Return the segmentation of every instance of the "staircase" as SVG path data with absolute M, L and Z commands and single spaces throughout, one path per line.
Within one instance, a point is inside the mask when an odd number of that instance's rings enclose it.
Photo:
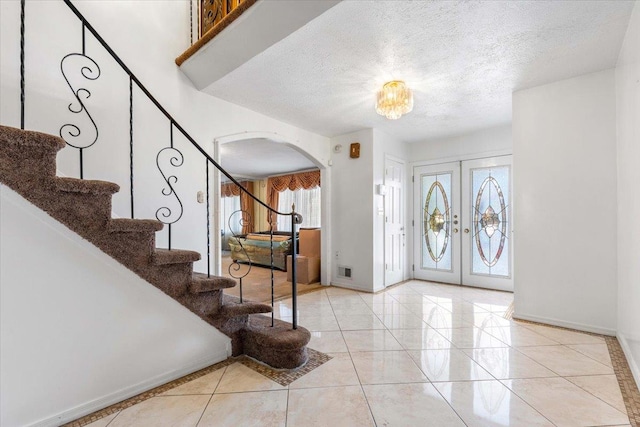
M 240 303 L 235 297 L 224 295 L 223 290 L 237 285 L 232 279 L 193 272 L 193 262 L 200 259 L 200 253 L 186 250 L 168 250 L 155 248 L 155 233 L 163 228 L 163 224 L 156 220 L 111 218 L 112 195 L 119 191 L 119 185 L 110 182 L 56 177 L 56 154 L 67 145 L 61 138 L 41 133 L 0 126 L 0 182 L 6 185 L 115 259 L 123 265 L 180 303 L 202 319 L 231 338 L 233 356 L 245 354 L 275 368 L 293 369 L 302 366 L 308 359 L 306 346 L 310 339 L 310 332 L 300 327 L 293 329 L 289 323 L 261 315 L 273 311 L 269 305 L 249 302 Z

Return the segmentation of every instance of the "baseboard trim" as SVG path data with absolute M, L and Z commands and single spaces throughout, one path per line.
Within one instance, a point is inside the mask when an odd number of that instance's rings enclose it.
M 626 337 L 622 334 L 618 333 L 617 337 L 624 354 L 627 360 L 630 369 L 637 385 L 640 387 L 640 370 L 631 350 Z
M 572 322 L 532 315 L 525 314 L 514 311 L 512 318 L 541 323 L 587 332 L 611 336 L 616 336 L 616 330 L 607 328 Z
M 331 284 L 333 286 L 355 290 L 365 292 L 372 293 L 372 290 L 370 288 L 366 288 L 357 284 L 353 283 L 346 283 L 338 281 L 332 281 Z
M 217 351 L 214 355 L 199 360 L 183 368 L 167 372 L 102 397 L 77 406 L 53 416 L 28 425 L 27 427 L 54 427 L 77 419 L 109 406 L 120 402 L 144 392 L 202 369 L 227 359 L 227 349 Z

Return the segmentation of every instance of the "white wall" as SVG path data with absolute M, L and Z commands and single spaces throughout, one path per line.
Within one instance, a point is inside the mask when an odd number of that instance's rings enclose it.
M 0 424 L 7 427 L 33 425 L 59 425 L 224 359 L 230 354 L 230 340 L 182 306 L 25 200 L 6 186 L 0 185 L 0 368 Z
M 342 145 L 342 152 L 332 154 L 331 180 L 332 195 L 331 204 L 331 222 L 332 262 L 331 283 L 342 286 L 368 291 L 373 291 L 373 244 L 374 232 L 373 215 L 374 197 L 373 180 L 374 134 L 373 128 L 339 136 L 331 139 L 331 147 Z M 360 158 L 352 160 L 349 156 L 349 145 L 354 142 L 360 142 Z M 336 275 L 338 266 L 352 267 L 352 279 L 340 278 Z
M 617 305 L 616 208 L 616 154 L 615 77 L 614 70 L 607 70 L 517 92 L 513 96 L 513 139 L 515 206 L 515 317 L 597 332 L 615 334 Z
M 640 292 L 640 219 L 640 169 L 637 164 L 640 157 L 640 5 L 636 3 L 619 58 L 616 71 L 617 119 L 618 144 L 617 149 L 618 175 L 618 225 L 617 229 L 618 247 L 618 336 L 637 383 L 640 384 Z
M 175 65 L 174 59 L 189 46 L 189 1 L 92 1 L 84 0 L 73 2 L 121 58 L 176 120 L 207 150 L 212 150 L 212 141 L 225 135 L 248 132 L 275 132 L 306 152 L 322 166 L 330 159 L 329 139 L 199 92 Z M 60 72 L 60 61 L 64 55 L 81 50 L 81 25 L 63 2 L 27 0 L 26 13 L 26 128 L 57 134 L 64 123 L 79 124 L 85 136 L 92 136 L 93 129 L 84 114 L 71 114 L 66 108 L 74 99 Z M 75 88 L 85 87 L 93 93 L 85 102 L 99 128 L 99 141 L 85 152 L 85 177 L 117 182 L 122 190 L 114 196 L 114 212 L 121 217 L 130 216 L 129 175 L 129 82 L 126 76 L 91 35 L 87 35 L 86 52 L 100 65 L 101 75 L 96 81 L 85 80 L 78 74 L 79 64 L 73 67 L 70 79 Z M 180 205 L 174 196 L 165 197 L 160 193 L 166 186 L 156 166 L 156 153 L 169 145 L 169 122 L 134 87 L 134 165 L 136 218 L 154 218 L 159 207 L 166 206 L 178 213 Z M 196 192 L 205 189 L 205 161 L 178 132 L 174 131 L 175 146 L 184 154 L 184 165 L 179 168 L 168 167 L 165 160 L 164 170 L 177 176 L 176 191 L 184 208 L 183 218 L 173 226 L 173 247 L 190 249 L 206 253 L 206 206 L 196 203 Z M 0 123 L 19 127 L 19 0 L 0 1 L 1 20 L 0 31 L 2 62 L 0 66 Z M 78 151 L 67 146 L 58 156 L 58 170 L 66 176 L 78 176 Z M 167 231 L 158 234 L 158 246 L 167 246 Z M 206 260 L 195 264 L 196 271 L 206 271 Z
M 510 154 L 512 150 L 512 134 L 511 123 L 502 126 L 485 129 L 475 132 L 452 137 L 409 144 L 409 155 L 412 161 L 417 164 L 425 164 L 433 161 L 444 162 L 473 159 L 483 157 L 498 155 Z

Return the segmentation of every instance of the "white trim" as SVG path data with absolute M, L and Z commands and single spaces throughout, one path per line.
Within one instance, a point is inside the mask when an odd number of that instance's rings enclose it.
M 353 283 L 348 283 L 337 280 L 333 280 L 330 284 L 332 286 L 354 290 L 369 293 L 373 293 L 383 289 L 385 288 L 375 289 L 372 291 L 370 287 L 368 287 L 361 285 Z
M 214 364 L 227 359 L 227 353 L 230 353 L 230 344 L 227 344 L 227 348 L 223 351 L 219 351 L 213 355 L 197 361 L 183 368 L 167 372 L 126 388 L 67 410 L 53 416 L 28 425 L 28 427 L 42 427 L 57 426 L 63 423 L 69 422 L 119 402 L 151 389 L 187 375 Z
M 578 323 L 556 319 L 520 313 L 513 312 L 513 318 L 516 320 L 520 319 L 557 326 L 573 329 L 581 331 L 611 336 L 616 336 L 616 329 L 604 328 L 597 326 Z
M 640 384 L 640 369 L 636 361 L 633 357 L 633 354 L 626 338 L 622 333 L 618 333 L 617 337 L 625 356 L 633 376 L 635 380 L 636 384 Z

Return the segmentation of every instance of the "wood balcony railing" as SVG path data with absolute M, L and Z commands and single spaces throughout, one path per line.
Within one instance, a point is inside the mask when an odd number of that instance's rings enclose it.
M 259 0 L 199 0 L 199 39 L 194 43 L 181 55 L 177 58 L 175 62 L 179 66 L 199 50 L 203 46 L 212 39 L 250 7 Z

